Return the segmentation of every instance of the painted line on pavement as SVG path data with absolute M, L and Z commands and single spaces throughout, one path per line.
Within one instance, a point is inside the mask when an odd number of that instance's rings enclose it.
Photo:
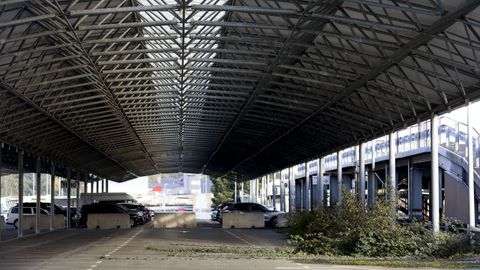
M 252 246 L 256 246 L 254 244 L 239 236 L 228 230 L 223 230 L 227 233 L 242 241 L 247 244 Z
M 121 244 L 105 255 L 103 257 L 109 258 L 107 257 L 109 257 L 129 243 L 142 232 L 143 232 L 143 229 L 141 229 L 132 236 L 126 240 L 126 241 Z M 104 261 L 102 260 L 95 261 L 97 262 L 89 267 L 92 267 L 85 270 L 93 270 L 93 268 L 95 268 Z

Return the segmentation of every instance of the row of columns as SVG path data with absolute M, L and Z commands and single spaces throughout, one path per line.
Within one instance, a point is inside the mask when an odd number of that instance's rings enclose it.
M 278 173 L 273 173 L 250 181 L 250 201 L 264 204 L 268 204 L 267 194 L 266 190 L 270 182 L 271 184 L 271 206 L 276 208 L 277 202 L 277 185 L 280 189 L 279 205 L 281 211 L 285 211 L 287 207 L 286 195 L 286 186 L 290 187 L 288 195 L 289 199 L 288 204 L 291 209 L 295 204 L 295 195 L 293 192 L 295 189 L 291 187 L 295 186 L 294 172 L 292 167 Z M 324 196 L 317 194 L 324 194 L 324 187 L 322 183 L 323 167 L 323 159 L 320 159 L 319 164 L 317 167 L 316 176 L 316 182 L 312 184 L 313 180 L 308 176 L 310 173 L 306 162 L 305 179 L 310 179 L 302 186 L 305 190 L 306 199 L 302 200 L 302 208 L 306 208 L 310 209 L 317 204 L 324 204 Z M 280 174 L 280 179 L 274 176 Z
M 284 184 L 288 182 L 289 190 L 289 212 L 295 211 L 295 196 L 300 193 L 302 196 L 300 203 L 302 209 L 311 210 L 314 203 L 313 201 L 312 194 L 320 194 L 317 202 L 319 206 L 324 206 L 324 187 L 322 179 L 323 158 L 318 159 L 316 191 L 312 192 L 308 162 L 305 163 L 305 183 L 306 187 L 300 186 L 301 190 L 298 194 L 295 190 L 296 185 L 294 175 L 293 168 L 288 168 L 288 181 L 286 181 L 284 171 L 281 172 L 280 210 L 285 211 L 285 188 Z M 432 217 L 432 223 L 433 231 L 438 232 L 440 228 L 440 187 L 439 166 L 438 162 L 439 156 L 438 115 L 432 115 L 431 120 L 430 134 L 431 148 L 431 197 L 430 201 Z M 372 152 L 372 172 L 368 174 L 368 179 L 365 179 L 366 174 L 365 169 L 365 143 L 359 144 L 358 162 L 358 193 L 362 206 L 366 204 L 370 207 L 374 206 L 376 193 L 375 180 L 375 148 Z M 473 228 L 476 224 L 475 212 L 473 158 L 473 137 L 471 110 L 471 106 L 468 105 L 467 121 L 468 129 L 468 173 L 469 197 L 469 226 Z M 396 159 L 396 147 L 394 133 L 389 133 L 389 154 L 387 186 L 388 189 L 387 198 L 393 202 L 395 212 L 397 209 L 397 198 Z M 251 201 L 265 203 L 265 196 L 266 176 L 260 178 L 262 189 L 260 202 L 257 198 L 259 179 L 251 180 Z M 337 151 L 337 174 L 338 202 L 342 201 L 343 174 L 342 169 L 342 151 Z M 275 182 L 273 182 L 272 202 L 274 207 L 276 202 L 275 195 Z M 366 202 L 365 185 L 366 180 L 368 183 L 368 200 Z M 303 191 L 307 191 L 305 195 Z
M 23 209 L 24 177 L 25 172 L 24 169 L 24 151 L 20 149 L 18 152 L 18 160 L 17 164 L 18 168 L 18 230 L 18 237 L 23 237 L 24 232 L 23 229 Z M 34 187 L 36 195 L 35 215 L 35 233 L 40 233 L 41 197 L 41 160 L 38 156 L 35 161 L 36 166 L 35 175 L 35 187 Z M 56 174 L 55 172 L 56 168 L 54 163 L 52 162 L 50 166 L 50 201 L 49 230 L 51 231 L 55 230 L 55 180 Z M 70 167 L 67 167 L 67 214 L 66 218 L 67 218 L 66 228 L 71 228 L 71 201 L 72 171 Z M 76 178 L 77 185 L 76 188 L 76 196 L 77 214 L 79 214 L 80 209 L 78 209 L 80 198 L 80 172 L 77 171 Z M 99 182 L 102 181 L 102 192 L 108 192 L 108 179 L 96 180 L 97 194 L 99 191 Z M 0 198 L 1 196 L 1 182 L 3 165 L 2 162 L 2 157 L 3 143 L 0 147 Z M 84 191 L 86 194 L 88 180 L 83 178 L 84 184 Z M 94 180 L 90 179 L 91 187 L 90 192 L 93 193 Z

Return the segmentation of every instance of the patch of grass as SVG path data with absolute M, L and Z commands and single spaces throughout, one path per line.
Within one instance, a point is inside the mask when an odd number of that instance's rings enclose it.
M 238 258 L 284 258 L 293 256 L 296 256 L 293 249 L 287 248 L 276 248 L 274 249 L 262 247 L 245 247 L 223 246 L 198 246 L 194 245 L 188 246 L 182 245 L 184 246 L 156 247 L 148 246 L 144 249 L 161 253 L 162 253 L 168 256 L 174 256 L 178 255 L 185 256 L 198 256 L 202 257 L 209 256 L 219 257 Z
M 274 249 L 262 247 L 245 247 L 223 246 L 210 246 L 173 244 L 167 247 L 160 247 L 148 246 L 144 249 L 169 257 L 209 258 L 207 257 L 237 259 L 285 259 L 303 263 L 324 264 L 351 265 L 376 266 L 415 268 L 422 267 L 453 269 L 480 268 L 480 258 L 469 259 L 431 260 L 401 259 L 385 259 L 362 257 L 340 256 L 329 256 L 309 254 L 302 252 L 296 252 L 291 248 L 276 248 Z
M 147 250 L 157 252 L 169 257 L 181 257 L 185 256 L 191 258 L 207 258 L 211 256 L 215 258 L 242 259 L 285 259 L 303 263 L 322 264 L 352 265 L 377 266 L 414 268 L 423 267 L 453 269 L 480 268 L 480 258 L 453 260 L 427 260 L 405 259 L 385 259 L 361 257 L 341 256 L 332 256 L 316 255 L 298 252 L 291 248 L 280 248 L 272 249 L 261 247 L 245 247 L 223 246 L 176 245 L 172 245 L 168 247 L 160 247 L 148 246 L 144 248 Z
M 334 257 L 312 258 L 305 258 L 296 261 L 299 261 L 311 263 L 334 264 L 343 265 L 352 265 L 375 266 L 397 267 L 408 268 L 428 267 L 431 268 L 457 269 L 474 268 L 480 268 L 480 261 L 463 261 L 441 260 L 427 261 L 429 260 L 404 260 L 374 259 L 356 258 Z

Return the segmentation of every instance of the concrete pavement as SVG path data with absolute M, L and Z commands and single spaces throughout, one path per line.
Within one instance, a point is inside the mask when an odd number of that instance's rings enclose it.
M 329 265 L 309 264 L 287 259 L 268 256 L 268 250 L 285 248 L 288 244 L 284 235 L 268 229 L 222 229 L 217 225 L 210 223 L 201 223 L 198 229 L 153 229 L 150 224 L 132 229 L 116 230 L 97 230 L 75 229 L 59 231 L 0 243 L 0 269 L 78 269 L 85 270 L 108 269 L 167 269 L 212 270 L 216 269 L 241 270 L 251 269 L 266 270 L 343 269 L 387 269 L 381 267 L 337 266 Z

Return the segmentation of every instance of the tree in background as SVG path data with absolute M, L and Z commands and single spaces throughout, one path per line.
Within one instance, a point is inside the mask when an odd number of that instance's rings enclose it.
M 229 202 L 233 202 L 234 200 L 234 181 L 226 178 L 218 177 L 220 178 L 212 178 L 212 182 L 213 184 L 211 190 L 213 194 L 212 202 L 214 205 L 218 205 L 222 203 Z

